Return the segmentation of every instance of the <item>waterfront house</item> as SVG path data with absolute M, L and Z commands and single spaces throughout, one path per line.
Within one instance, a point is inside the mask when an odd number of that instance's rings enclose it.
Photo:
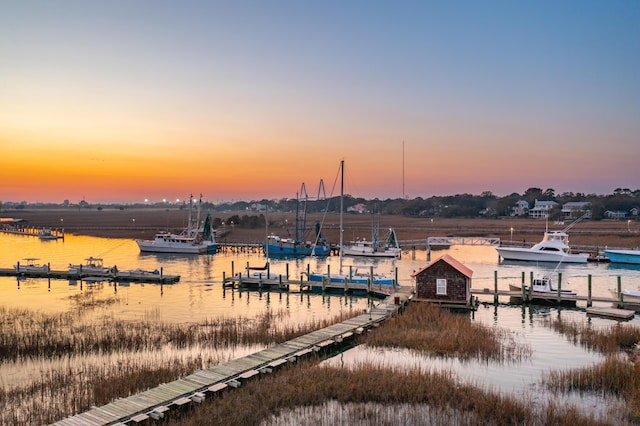
M 471 284 L 473 271 L 451 256 L 447 254 L 445 254 L 428 265 L 418 271 L 413 273 L 412 276 L 415 280 L 416 296 L 417 300 L 444 304 L 471 305 Z
M 529 212 L 529 203 L 525 200 L 518 200 L 515 205 L 512 209 L 511 216 L 526 216 Z
M 573 220 L 581 217 L 586 214 L 586 218 L 591 218 L 591 202 L 568 202 L 562 205 L 562 215 L 565 220 Z
M 529 217 L 534 218 L 538 218 L 545 219 L 549 217 L 550 211 L 558 205 L 558 203 L 551 201 L 540 201 L 536 199 L 533 208 L 529 212 Z

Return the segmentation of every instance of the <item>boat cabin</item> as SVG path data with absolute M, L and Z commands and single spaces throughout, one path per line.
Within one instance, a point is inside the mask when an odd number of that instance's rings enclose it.
M 472 304 L 471 285 L 473 271 L 461 263 L 450 255 L 445 254 L 420 270 L 411 275 L 415 279 L 416 295 L 416 299 L 422 301 L 426 301 L 444 304 L 450 304 L 470 306 Z

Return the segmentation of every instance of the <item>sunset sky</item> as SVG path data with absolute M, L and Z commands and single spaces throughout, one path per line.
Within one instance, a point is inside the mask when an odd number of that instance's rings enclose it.
M 294 197 L 304 181 L 310 196 L 316 194 L 320 178 L 330 194 L 341 159 L 346 163 L 346 192 L 356 197 L 377 198 L 424 197 L 490 191 L 500 196 L 534 187 L 574 192 L 609 194 L 616 188 L 640 189 L 640 1 L 224 1 L 49 1 L 19 0 L 0 3 L 0 201 L 57 202 L 134 202 L 181 199 L 200 192 L 208 202 Z

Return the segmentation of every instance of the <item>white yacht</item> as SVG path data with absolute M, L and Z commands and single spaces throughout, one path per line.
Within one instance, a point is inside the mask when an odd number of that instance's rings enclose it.
M 529 261 L 542 262 L 587 263 L 589 254 L 585 253 L 571 253 L 567 233 L 563 231 L 546 231 L 543 240 L 536 244 L 530 248 L 520 247 L 508 247 L 502 246 L 496 247 L 500 257 L 504 260 Z

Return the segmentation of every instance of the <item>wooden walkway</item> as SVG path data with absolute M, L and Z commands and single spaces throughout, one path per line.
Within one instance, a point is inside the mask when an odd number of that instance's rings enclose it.
M 338 346 L 378 325 L 404 307 L 411 298 L 411 293 L 405 291 L 394 294 L 366 313 L 334 325 L 310 333 L 241 358 L 203 370 L 199 370 L 190 375 L 128 397 L 119 399 L 100 407 L 95 407 L 83 413 L 72 416 L 55 423 L 59 426 L 86 426 L 124 424 L 162 418 L 166 411 L 194 402 L 198 403 L 224 389 L 240 387 L 243 382 L 261 374 L 267 374 L 284 365 L 294 362 L 298 359 Z

